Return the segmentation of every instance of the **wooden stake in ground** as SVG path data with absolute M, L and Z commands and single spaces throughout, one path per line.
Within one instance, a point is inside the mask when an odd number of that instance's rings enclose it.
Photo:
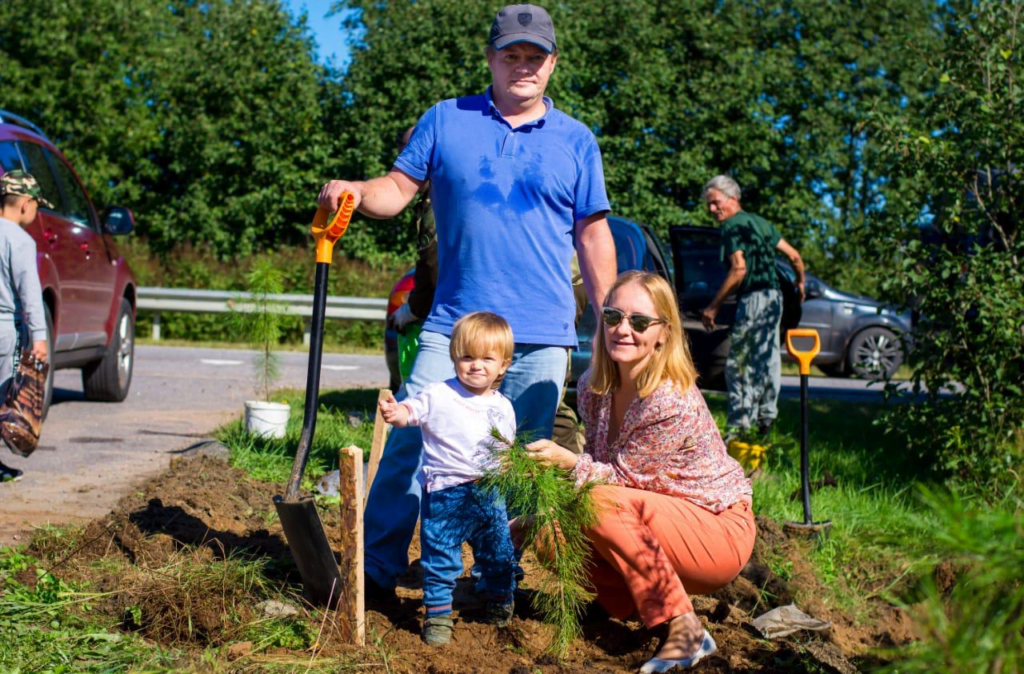
M 363 450 L 355 446 L 348 446 L 339 452 L 339 493 L 341 500 L 341 543 L 339 568 L 343 583 L 337 605 L 338 627 L 340 637 L 345 644 L 365 645 L 363 518 Z
M 387 425 L 377 407 L 375 415 L 375 419 L 370 453 L 368 466 L 368 470 L 364 494 L 364 507 L 378 468 L 387 435 Z M 378 403 L 387 399 L 393 392 L 388 389 L 379 389 Z

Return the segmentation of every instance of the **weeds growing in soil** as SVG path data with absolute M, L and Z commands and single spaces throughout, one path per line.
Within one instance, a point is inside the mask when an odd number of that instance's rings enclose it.
M 137 636 L 119 631 L 113 618 L 96 610 L 96 604 L 104 599 L 103 595 L 61 580 L 48 572 L 38 559 L 12 548 L 0 548 L 0 672 L 94 672 L 125 671 L 135 666 L 144 669 L 168 667 L 178 660 L 180 653 L 145 641 Z

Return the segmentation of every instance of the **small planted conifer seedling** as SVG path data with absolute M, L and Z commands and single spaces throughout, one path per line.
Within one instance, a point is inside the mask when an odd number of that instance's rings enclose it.
M 544 466 L 530 458 L 524 446 L 531 440 L 521 435 L 512 440 L 502 437 L 496 428 L 492 430 L 495 465 L 482 479 L 482 484 L 496 489 L 506 502 L 509 514 L 521 524 L 524 537 L 523 550 L 532 549 L 539 562 L 548 573 L 543 574 L 533 598 L 534 607 L 555 630 L 549 649 L 559 658 L 565 658 L 573 641 L 581 635 L 580 617 L 593 595 L 586 587 L 590 545 L 583 531 L 597 522 L 597 514 L 591 491 L 594 485 L 589 483 L 577 488 L 567 470 L 552 466 Z

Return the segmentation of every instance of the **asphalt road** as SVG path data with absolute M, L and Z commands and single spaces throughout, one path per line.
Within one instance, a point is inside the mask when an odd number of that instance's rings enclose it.
M 244 400 L 253 399 L 252 352 L 236 350 L 138 346 L 130 396 L 121 404 L 85 402 L 78 370 L 56 372 L 54 402 L 44 426 L 38 451 L 26 460 L 1 450 L 3 462 L 26 471 L 22 481 L 0 485 L 0 545 L 24 541 L 28 530 L 42 525 L 92 520 L 109 512 L 118 499 L 146 479 L 166 468 L 171 459 L 204 440 L 218 426 L 242 415 Z M 325 354 L 321 374 L 321 388 L 386 387 L 388 378 L 383 356 Z M 811 396 L 864 401 L 881 398 L 877 386 L 869 387 L 863 381 L 815 378 L 811 379 Z M 307 353 L 282 353 L 281 386 L 305 388 Z M 784 377 L 783 396 L 799 396 L 799 377 Z
M 56 372 L 54 402 L 45 423 L 37 451 L 26 460 L 1 449 L 3 463 L 24 470 L 23 480 L 0 485 L 0 545 L 24 540 L 26 531 L 41 525 L 91 520 L 109 512 L 118 499 L 144 480 L 168 467 L 170 460 L 189 447 L 203 441 L 218 426 L 242 415 L 244 400 L 253 399 L 252 351 L 138 346 L 130 395 L 123 403 L 96 403 L 84 401 L 79 370 L 64 370 Z M 387 385 L 387 373 L 383 357 L 325 354 L 321 374 L 322 388 L 378 387 Z M 281 386 L 305 388 L 307 353 L 281 353 Z

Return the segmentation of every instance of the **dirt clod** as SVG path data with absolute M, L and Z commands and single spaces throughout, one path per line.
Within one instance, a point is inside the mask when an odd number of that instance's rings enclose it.
M 228 647 L 227 656 L 229 661 L 233 661 L 243 657 L 247 656 L 251 653 L 253 644 L 249 641 L 232 644 Z

